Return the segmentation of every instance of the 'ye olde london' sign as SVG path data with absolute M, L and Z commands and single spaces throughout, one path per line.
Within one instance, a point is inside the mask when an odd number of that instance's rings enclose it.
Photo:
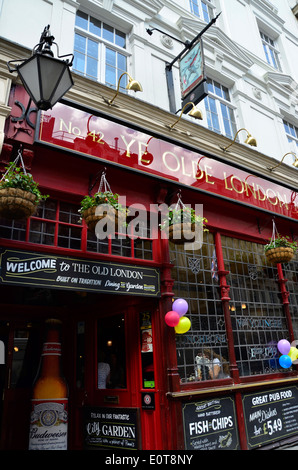
M 53 109 L 42 113 L 38 135 L 38 140 L 56 147 L 65 149 L 90 158 L 103 160 L 185 185 L 199 190 L 298 220 L 298 200 L 296 192 L 270 181 L 185 148 L 151 136 L 147 134 L 73 107 L 58 102 Z

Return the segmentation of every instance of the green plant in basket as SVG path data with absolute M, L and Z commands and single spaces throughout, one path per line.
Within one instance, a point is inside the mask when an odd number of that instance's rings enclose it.
M 192 224 L 201 224 L 205 231 L 209 231 L 208 230 L 205 225 L 208 222 L 207 219 L 199 215 L 196 215 L 195 210 L 190 207 L 184 206 L 185 207 L 174 208 L 170 208 L 166 218 L 162 222 L 160 225 L 160 230 L 166 230 L 169 226 L 177 224 L 185 224 L 183 223 Z
M 275 265 L 279 263 L 286 263 L 292 260 L 297 250 L 297 243 L 293 241 L 290 241 L 288 236 L 282 236 L 278 235 L 269 241 L 270 242 L 264 246 L 264 251 L 267 261 Z
M 41 200 L 45 200 L 50 196 L 46 195 L 42 195 L 38 187 L 38 183 L 34 181 L 32 174 L 28 173 L 29 172 L 24 173 L 23 169 L 17 166 L 15 161 L 9 165 L 9 166 L 5 168 L 6 172 L 3 178 L 0 182 L 0 189 L 9 188 L 17 188 L 23 191 L 29 192 L 35 195 L 34 204 L 38 205 Z
M 128 211 L 126 207 L 119 203 L 119 195 L 110 191 L 99 191 L 92 196 L 85 196 L 81 202 L 81 206 L 79 212 L 90 230 L 94 230 L 97 222 L 103 218 L 106 217 L 111 220 L 112 218 L 118 227 L 118 218 L 122 219 L 121 220 L 121 226 L 126 226 L 126 218 Z M 108 207 L 104 207 L 103 215 L 96 215 L 96 208 L 101 205 L 113 207 L 114 211 L 109 211 Z

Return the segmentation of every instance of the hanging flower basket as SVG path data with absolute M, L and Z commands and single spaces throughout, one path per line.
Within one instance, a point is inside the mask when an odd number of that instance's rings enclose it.
M 290 261 L 294 258 L 297 248 L 297 243 L 289 241 L 289 237 L 285 236 L 280 236 L 276 230 L 276 226 L 273 220 L 273 230 L 272 237 L 269 244 L 265 245 L 264 250 L 266 258 L 268 262 L 275 265 L 279 263 L 286 263 Z
M 271 242 L 264 247 L 265 255 L 268 262 L 272 264 L 285 263 L 290 261 L 294 258 L 297 248 L 296 242 L 290 242 L 287 237 L 280 237 Z
M 31 174 L 26 172 L 20 151 L 15 161 L 5 168 L 6 172 L 3 176 L 0 182 L 0 216 L 10 219 L 17 219 L 28 218 L 34 214 L 40 201 L 47 198 L 47 195 L 42 195 L 38 188 L 38 183 L 35 182 Z M 22 167 L 18 167 L 17 163 L 20 158 Z
M 79 210 L 82 218 L 86 223 L 89 230 L 94 232 L 97 222 L 105 218 L 107 223 L 110 222 L 115 225 L 116 232 L 125 222 L 127 213 L 128 213 L 127 209 L 118 202 L 119 195 L 112 192 L 106 180 L 104 171 L 102 175 L 98 191 L 92 196 L 85 196 L 81 203 L 81 207 Z M 102 209 L 96 214 L 97 207 L 103 205 Z
M 195 210 L 184 205 L 179 194 L 178 197 L 178 201 L 175 208 L 170 207 L 167 216 L 160 225 L 160 229 L 166 232 L 167 230 L 169 239 L 173 244 L 180 245 L 187 243 L 192 243 L 197 239 L 200 231 L 208 231 L 205 226 L 206 221 L 208 220 L 199 215 L 196 215 Z
M 86 222 L 87 226 L 90 231 L 94 231 L 96 226 L 97 222 L 103 219 L 106 219 L 106 222 L 112 221 L 111 222 L 115 223 L 115 229 L 118 230 L 118 210 L 114 205 L 107 202 L 108 196 L 111 195 L 104 192 L 97 192 L 93 197 L 85 196 L 81 203 L 81 207 L 80 211 L 82 219 Z M 108 205 L 115 210 L 110 210 L 109 207 L 103 208 L 103 213 L 99 215 L 96 215 L 96 208 L 100 205 Z M 118 194 L 112 194 L 113 198 L 118 197 Z M 106 201 L 101 203 L 100 200 Z

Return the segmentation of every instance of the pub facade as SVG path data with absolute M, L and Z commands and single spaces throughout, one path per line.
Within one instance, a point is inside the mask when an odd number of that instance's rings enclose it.
M 227 154 L 220 149 L 232 141 L 183 117 L 175 129 L 166 127 L 177 119 L 172 113 L 125 93 L 120 93 L 114 106 L 109 106 L 101 96 L 113 97 L 113 90 L 74 72 L 74 87 L 49 111 L 37 111 L 16 76 L 10 77 L 4 66 L 7 60 L 24 55 L 25 50 L 1 39 L 1 74 L 6 84 L 6 116 L 0 162 L 1 175 L 5 175 L 5 168 L 21 154 L 26 171 L 32 174 L 42 193 L 48 196 L 30 218 L 18 220 L 2 217 L 0 221 L 0 303 L 0 338 L 5 353 L 0 369 L 2 394 L 0 448 L 4 450 L 24 450 L 28 449 L 32 392 L 42 353 L 45 321 L 54 317 L 62 324 L 62 366 L 68 389 L 68 450 L 163 450 L 176 451 L 269 449 L 298 440 L 297 402 L 298 396 L 297 366 L 281 367 L 278 342 L 285 339 L 294 346 L 298 340 L 297 305 L 297 257 L 287 263 L 273 265 L 266 260 L 264 248 L 272 236 L 274 227 L 293 241 L 297 239 L 297 189 L 294 179 L 296 169 L 288 167 L 280 179 L 266 169 L 276 162 L 256 149 L 237 142 Z M 125 227 L 105 237 L 88 228 L 80 213 L 81 200 L 102 189 L 103 180 L 129 211 Z M 201 243 L 174 244 L 160 230 L 165 208 L 177 205 L 179 200 L 194 208 L 198 206 L 207 222 Z M 181 334 L 164 320 L 178 298 L 186 301 L 188 308 L 185 314 L 192 326 Z M 103 385 L 100 366 L 108 363 L 109 374 Z

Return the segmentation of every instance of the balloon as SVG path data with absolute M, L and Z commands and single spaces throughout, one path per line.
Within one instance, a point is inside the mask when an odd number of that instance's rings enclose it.
M 289 342 L 287 340 L 283 339 L 279 341 L 277 345 L 279 352 L 283 355 L 287 355 L 289 353 L 291 346 Z
M 168 326 L 173 327 L 177 326 L 179 322 L 180 318 L 179 314 L 175 311 L 169 311 L 165 316 L 165 321 Z
M 174 311 L 176 311 L 179 315 L 181 318 L 188 310 L 188 304 L 184 299 L 180 298 L 175 300 L 172 307 Z
M 292 361 L 290 357 L 287 355 L 281 355 L 279 359 L 279 363 L 282 368 L 288 368 L 292 365 Z
M 183 316 L 182 316 L 179 321 L 178 325 L 176 326 L 175 327 L 175 332 L 179 334 L 182 334 L 186 332 L 190 329 L 191 325 L 191 323 L 189 319 L 187 317 Z
M 298 359 L 298 349 L 294 347 L 291 347 L 289 352 L 288 355 L 291 358 L 292 362 L 292 363 Z

